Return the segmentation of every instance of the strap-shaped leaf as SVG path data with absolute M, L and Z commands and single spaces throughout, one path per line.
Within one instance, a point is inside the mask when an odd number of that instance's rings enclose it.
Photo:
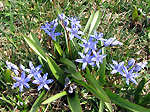
M 46 58 L 46 56 L 43 50 L 34 42 L 29 38 L 25 36 L 24 37 L 25 40 L 28 44 L 33 50 L 34 51 L 46 61 L 47 61 Z
M 86 68 L 86 72 L 85 76 L 86 78 L 90 83 L 91 84 L 92 82 L 93 87 L 97 89 L 102 95 L 103 93 L 103 97 L 104 95 L 110 103 L 110 100 L 108 96 L 101 86 L 100 86 L 91 74 L 87 66 Z
M 137 7 L 135 5 L 135 8 L 132 14 L 132 20 L 134 21 L 138 20 L 139 16 L 138 15 Z
M 85 33 L 88 29 L 91 24 L 92 21 L 94 16 L 94 11 L 93 11 L 85 27 L 83 32 Z
M 102 12 L 100 10 L 96 12 L 92 20 L 93 20 L 91 23 L 90 29 L 89 30 L 89 34 L 94 34 L 94 32 L 99 24 L 100 18 L 101 18 L 101 14 Z
M 99 112 L 103 112 L 104 108 L 104 102 L 102 100 L 100 101 Z
M 104 85 L 106 81 L 105 82 L 106 74 L 105 76 L 106 63 L 106 56 L 103 60 L 103 62 L 104 63 L 100 64 L 99 76 L 99 80 L 102 85 Z M 105 55 L 106 53 L 106 48 L 104 46 L 102 49 L 102 55 Z M 103 42 L 101 40 L 101 46 L 103 46 Z
M 136 89 L 134 97 L 135 103 L 139 104 L 137 103 L 139 103 L 140 96 L 141 98 L 141 93 L 143 89 L 146 82 L 146 78 L 143 78 L 138 85 Z
M 65 58 L 62 58 L 59 60 L 68 66 L 68 70 L 74 78 L 78 79 L 79 80 L 83 80 L 83 78 L 79 72 L 78 71 L 74 63 L 71 61 Z
M 50 69 L 57 80 L 63 85 L 65 84 L 65 75 L 63 71 L 61 69 L 55 62 L 52 58 L 47 56 L 46 58 Z
M 32 31 L 29 36 L 31 40 L 35 43 L 43 50 L 43 49 L 38 38 L 37 37 Z
M 54 45 L 54 46 L 61 57 L 63 54 L 63 50 L 62 50 L 60 45 L 55 41 L 53 41 Z
M 150 110 L 147 109 L 143 107 L 138 105 L 125 100 L 125 99 L 122 98 L 118 96 L 114 93 L 108 90 L 106 90 L 106 92 L 109 97 L 111 101 L 120 106 L 125 108 L 134 112 L 149 112 Z
M 43 104 L 47 104 L 52 102 L 53 101 L 57 100 L 59 98 L 68 94 L 66 91 L 64 91 L 62 92 L 57 94 L 49 98 L 42 103 Z
M 94 95 L 99 99 L 106 102 L 110 102 L 110 101 L 106 95 L 104 95 L 100 92 L 94 88 L 92 87 L 88 84 L 83 81 L 79 80 L 81 81 L 79 81 L 75 79 L 72 79 L 79 84 L 80 84 L 90 91 L 93 95 Z
M 31 108 L 30 112 L 38 112 L 38 109 L 41 104 L 41 103 L 44 99 L 46 95 L 46 90 L 44 90 L 39 96 L 34 103 Z
M 75 69 L 76 69 L 76 67 L 74 63 L 68 59 L 64 58 L 61 58 L 59 61 Z
M 76 93 L 75 94 L 74 96 L 68 95 L 67 98 L 69 106 L 72 112 L 82 112 L 82 110 L 79 99 Z

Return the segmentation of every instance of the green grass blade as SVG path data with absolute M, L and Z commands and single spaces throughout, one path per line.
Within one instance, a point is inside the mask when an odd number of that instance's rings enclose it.
M 38 112 L 38 109 L 41 104 L 41 103 L 44 99 L 46 95 L 46 91 L 44 90 L 36 100 L 31 108 L 30 112 Z
M 66 91 L 64 91 L 62 92 L 57 94 L 49 98 L 42 103 L 43 104 L 47 104 L 52 102 L 53 101 L 54 101 L 59 98 L 68 94 Z
M 138 112 L 149 112 L 150 110 L 147 109 L 143 107 L 138 105 L 125 100 L 125 99 L 122 98 L 118 96 L 114 93 L 108 90 L 106 90 L 106 92 L 108 95 L 111 101 L 118 105 L 127 109 L 131 111 Z
M 46 56 L 43 50 L 35 43 L 29 38 L 25 36 L 24 37 L 25 40 L 28 44 L 33 50 L 34 51 L 46 61 L 47 61 L 46 58 Z
M 50 69 L 57 80 L 63 85 L 65 84 L 65 75 L 63 71 L 61 69 L 55 62 L 52 58 L 47 56 L 46 59 L 47 57 L 47 61 Z
M 74 94 L 76 95 L 72 96 L 68 95 L 67 98 L 69 106 L 72 112 L 82 112 L 82 110 L 79 99 L 76 93 Z

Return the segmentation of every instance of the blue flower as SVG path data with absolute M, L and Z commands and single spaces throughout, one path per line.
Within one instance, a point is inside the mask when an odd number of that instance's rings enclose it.
M 25 76 L 25 72 L 22 72 L 21 77 L 13 77 L 13 79 L 16 79 L 14 80 L 19 81 L 12 86 L 13 87 L 18 87 L 18 85 L 21 93 L 23 89 L 23 85 L 24 86 L 27 88 L 29 88 L 30 87 L 28 83 L 26 83 L 30 81 L 30 78 L 25 78 L 26 74 Z
M 70 83 L 71 85 L 71 82 L 68 76 L 67 78 L 66 76 L 65 81 L 65 85 L 63 86 L 67 87 Z
M 79 42 L 79 45 L 85 48 L 84 51 L 84 53 L 87 53 L 89 49 L 96 50 L 97 50 L 96 45 L 98 42 L 99 41 L 94 41 L 93 43 L 93 38 L 91 38 L 87 41 L 86 39 L 80 39 L 82 40 L 84 44 L 80 44 Z
M 58 17 L 60 20 L 64 20 L 65 19 L 65 15 L 62 13 L 57 15 L 59 16 Z
M 53 82 L 53 79 L 48 79 L 47 81 L 47 77 L 48 73 L 44 74 L 43 78 L 40 74 L 34 77 L 36 79 L 31 83 L 38 84 L 39 84 L 38 89 L 38 91 L 44 87 L 45 88 L 48 90 L 50 89 L 47 84 L 49 84 Z
M 124 44 L 118 41 L 114 39 L 117 39 L 115 38 L 110 38 L 107 40 L 108 39 L 102 40 L 104 43 L 105 44 L 102 46 L 107 47 L 110 45 L 113 46 L 118 45 L 122 45 Z
M 137 72 L 138 72 L 145 67 L 148 63 L 149 62 L 145 62 L 141 63 L 137 63 L 135 66 L 135 67 L 134 71 Z
M 121 67 L 123 68 L 124 74 L 123 72 L 122 76 L 126 77 L 126 81 L 127 85 L 129 85 L 129 81 L 130 79 L 133 83 L 137 84 L 136 80 L 134 78 L 138 76 L 140 74 L 138 73 L 133 73 L 133 72 L 135 68 L 133 67 L 129 72 L 126 66 Z
M 80 28 L 81 28 L 80 21 L 79 22 L 78 18 L 77 18 L 72 17 L 68 19 L 71 21 L 71 27 L 76 26 Z
M 89 51 L 86 55 L 86 57 L 83 53 L 79 52 L 78 53 L 81 57 L 83 59 L 76 59 L 75 61 L 80 63 L 84 63 L 82 65 L 82 69 L 83 71 L 86 67 L 88 63 L 89 64 L 93 66 L 95 66 L 95 63 L 92 61 L 90 60 L 94 57 L 89 55 L 91 55 L 91 51 Z
M 68 19 L 67 19 L 63 21 L 63 22 L 66 27 L 69 23 Z
M 7 64 L 8 69 L 12 69 L 15 74 L 18 75 L 19 75 L 18 68 L 16 65 L 10 62 L 6 61 L 6 66 Z
M 107 47 L 112 44 L 112 42 L 116 39 L 114 38 L 109 38 L 109 39 L 104 41 L 104 47 Z
M 74 37 L 78 37 L 76 38 L 81 39 L 81 37 L 77 34 L 82 34 L 83 35 L 85 34 L 81 31 L 77 31 L 79 30 L 79 27 L 75 26 L 71 27 L 73 28 L 66 27 L 67 30 L 71 33 L 70 35 L 70 39 L 71 41 Z
M 134 65 L 135 63 L 135 59 L 132 59 L 128 61 L 128 65 L 127 68 L 128 68 Z
M 74 93 L 72 92 L 78 87 L 74 85 L 70 85 L 69 88 L 68 92 L 70 93 Z
M 96 61 L 96 64 L 99 69 L 100 67 L 100 65 L 98 64 L 103 63 L 103 59 L 107 56 L 105 55 L 99 55 L 101 52 L 101 48 L 97 53 L 93 50 L 94 57 L 90 60 L 92 61 Z
M 115 41 L 111 43 L 111 46 L 119 45 L 123 45 L 124 44 L 116 40 Z
M 100 33 L 98 34 L 95 29 L 94 34 L 95 35 L 90 35 L 90 37 L 94 38 L 101 41 L 105 41 L 106 39 L 101 38 L 103 37 L 103 33 Z
M 123 73 L 122 68 L 125 63 L 124 61 L 123 61 L 118 64 L 118 62 L 114 60 L 112 60 L 112 61 L 114 65 L 110 64 L 110 65 L 113 69 L 111 73 L 112 74 L 114 74 L 118 72 L 123 75 Z
M 25 68 L 21 63 L 20 65 L 20 70 L 21 70 L 25 72 L 29 72 L 31 70 L 29 69 L 25 69 Z
M 57 18 L 54 20 L 49 24 L 47 21 L 43 26 L 42 25 L 40 29 L 42 29 L 54 40 L 56 40 L 55 36 L 61 35 L 62 34 L 58 32 L 54 33 L 56 28 L 58 24 L 57 20 L 59 19 Z
M 52 31 L 51 31 L 47 33 L 52 39 L 56 41 L 55 35 L 56 36 L 60 35 L 62 34 L 58 32 L 54 33 L 55 32 L 55 28 L 53 28 Z
M 43 71 L 39 69 L 43 66 L 41 65 L 39 65 L 35 68 L 33 64 L 31 63 L 33 62 L 29 62 L 29 68 L 30 66 L 29 75 L 26 77 L 30 78 L 34 76 L 34 77 L 42 72 Z M 39 70 L 40 70 L 40 71 L 39 72 Z

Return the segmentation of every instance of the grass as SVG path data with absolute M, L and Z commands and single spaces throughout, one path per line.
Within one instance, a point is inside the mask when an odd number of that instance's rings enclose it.
M 41 25 L 47 21 L 51 21 L 57 17 L 57 12 L 52 2 L 48 0 L 37 0 L 27 1 L 29 0 L 9 1 L 5 0 L 0 2 L 2 4 L 0 7 L 0 65 L 0 89 L 0 111 L 19 111 L 24 110 L 25 112 L 30 110 L 33 104 L 36 100 L 38 96 L 38 92 L 34 87 L 28 91 L 28 90 L 23 93 L 19 93 L 19 89 L 10 89 L 13 83 L 8 82 L 2 78 L 6 71 L 6 66 L 5 61 L 7 60 L 19 66 L 20 63 L 28 67 L 28 62 L 31 61 L 36 65 L 40 63 L 36 54 L 29 47 L 25 41 L 22 35 L 29 35 L 32 31 L 38 37 L 45 50 L 49 50 L 49 47 L 47 45 L 47 36 L 44 32 L 40 30 Z M 150 38 L 147 33 L 150 33 L 150 25 L 147 20 L 150 16 L 150 3 L 148 0 L 134 1 L 131 0 L 127 1 L 119 0 L 99 2 L 99 0 L 93 1 L 86 0 L 78 1 L 80 0 L 71 1 L 65 0 L 63 1 L 61 0 L 54 3 L 62 10 L 65 15 L 70 16 L 77 16 L 81 21 L 82 27 L 82 31 L 86 24 L 90 15 L 93 11 L 100 10 L 102 11 L 102 16 L 99 23 L 97 30 L 104 33 L 104 38 L 116 37 L 120 41 L 125 45 L 118 47 L 113 47 L 106 49 L 107 53 L 106 73 L 108 77 L 105 77 L 108 79 L 106 83 L 109 83 L 111 78 L 112 79 L 120 74 L 112 75 L 110 73 L 110 69 L 109 65 L 112 59 L 120 62 L 126 60 L 133 58 L 137 60 L 137 62 L 146 61 L 150 62 L 150 43 L 149 45 Z M 134 103 L 134 94 L 133 94 L 136 90 L 136 85 L 125 86 L 125 80 L 116 80 L 114 84 L 110 85 L 110 89 L 115 92 L 120 96 Z M 86 89 L 81 86 L 78 91 L 80 101 L 85 112 L 86 111 L 98 111 L 99 104 L 99 100 L 91 95 Z M 47 110 L 56 111 L 62 111 L 61 108 L 64 111 L 70 111 L 65 96 L 60 99 L 48 105 L 41 105 L 39 109 L 43 112 Z M 145 70 L 140 73 L 142 74 L 137 80 L 137 82 L 140 82 L 142 78 L 146 78 L 146 83 L 141 94 L 141 98 L 145 97 L 149 93 L 150 77 L 150 67 L 149 63 Z M 45 99 L 49 98 L 49 96 L 53 95 L 62 91 L 62 87 L 55 81 L 52 87 L 52 90 L 48 91 L 48 95 Z M 137 6 L 139 13 L 144 13 L 137 21 L 132 21 L 132 15 L 136 5 Z M 127 110 L 114 104 L 113 108 L 119 111 L 125 111 Z M 99 75 L 93 71 L 92 75 L 93 74 L 95 78 Z M 149 103 L 144 107 L 149 108 Z M 23 105 L 19 104 L 23 101 Z M 139 10 L 143 10 L 141 12 Z

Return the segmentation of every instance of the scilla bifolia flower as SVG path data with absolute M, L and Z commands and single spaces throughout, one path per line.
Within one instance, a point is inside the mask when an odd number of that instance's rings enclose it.
M 26 86 L 24 87 L 29 88 L 30 87 L 28 83 L 26 83 L 30 81 L 30 78 L 24 78 L 26 77 L 25 72 L 22 72 L 21 75 L 21 77 L 13 77 L 13 80 L 14 78 L 17 82 L 11 87 L 18 87 L 18 85 L 21 93 L 23 89 L 23 86 Z
M 82 65 L 82 69 L 83 71 L 86 67 L 88 63 L 89 64 L 93 66 L 95 66 L 95 63 L 92 61 L 90 60 L 94 57 L 89 55 L 91 55 L 91 51 L 89 51 L 85 56 L 83 53 L 79 52 L 78 53 L 81 57 L 83 59 L 76 59 L 75 61 L 80 63 L 84 63 Z
M 53 82 L 53 79 L 48 79 L 47 81 L 47 77 L 48 73 L 44 74 L 43 78 L 40 74 L 34 77 L 36 79 L 31 83 L 38 84 L 39 84 L 38 89 L 38 91 L 44 87 L 45 88 L 48 90 L 50 89 L 47 84 L 49 84 Z
M 123 71 L 125 72 L 121 75 L 125 77 L 126 77 L 126 81 L 127 85 L 129 85 L 129 81 L 130 79 L 133 83 L 137 84 L 136 80 L 134 78 L 138 76 L 140 74 L 138 73 L 133 73 L 135 68 L 133 68 L 129 70 L 128 70 L 126 66 L 123 66 Z

